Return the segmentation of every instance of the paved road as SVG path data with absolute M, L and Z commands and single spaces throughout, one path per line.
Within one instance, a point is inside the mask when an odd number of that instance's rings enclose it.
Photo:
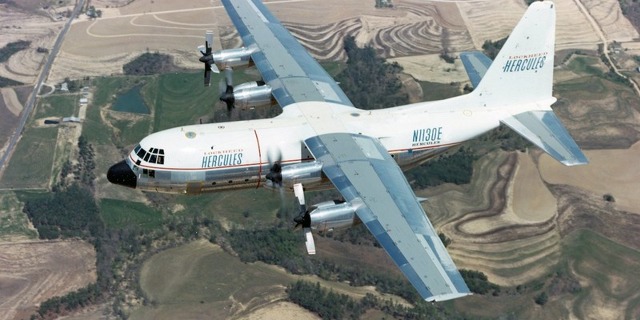
M 47 58 L 47 60 L 38 78 L 33 91 L 24 107 L 18 126 L 10 138 L 8 147 L 0 159 L 0 177 L 1 177 L 6 165 L 10 159 L 16 145 L 23 132 L 25 124 L 33 109 L 37 95 L 44 81 L 48 76 L 51 67 L 58 53 L 65 36 L 70 27 L 72 21 L 79 13 L 84 4 L 85 0 L 79 0 L 76 5 L 71 16 L 67 21 L 58 36 Z

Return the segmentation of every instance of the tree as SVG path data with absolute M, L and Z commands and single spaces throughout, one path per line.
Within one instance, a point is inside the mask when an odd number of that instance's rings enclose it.
M 536 304 L 543 306 L 544 305 L 548 302 L 548 296 L 546 292 L 544 291 L 542 292 L 536 296 L 534 300 Z

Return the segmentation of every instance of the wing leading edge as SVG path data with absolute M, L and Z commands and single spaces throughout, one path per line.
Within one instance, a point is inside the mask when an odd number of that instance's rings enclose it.
M 386 251 L 423 298 L 428 301 L 440 301 L 452 299 L 471 294 L 468 288 L 426 215 L 400 169 L 384 148 L 377 140 L 370 137 L 346 133 L 331 133 L 317 136 L 306 140 L 305 144 L 318 161 L 323 162 L 323 171 L 347 201 L 358 207 L 356 214 Z
M 340 87 L 273 15 L 266 8 L 260 0 L 222 0 L 223 5 L 242 38 L 244 46 L 256 49 L 251 56 L 264 81 L 272 87 L 272 94 L 281 107 L 297 102 L 310 101 L 326 101 L 349 106 L 353 105 Z

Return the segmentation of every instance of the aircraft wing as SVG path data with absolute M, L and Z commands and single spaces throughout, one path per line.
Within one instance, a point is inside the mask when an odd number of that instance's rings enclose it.
M 452 299 L 471 294 L 459 272 L 427 217 L 400 168 L 376 138 L 348 133 L 329 133 L 306 139 L 305 144 L 317 160 L 323 162 L 323 172 L 329 178 L 345 199 L 357 207 L 356 214 L 386 251 L 423 298 L 428 301 L 439 301 Z
M 483 53 L 479 51 L 472 51 L 468 52 L 462 52 L 459 56 L 463 64 L 471 82 L 473 87 L 476 88 L 482 78 L 486 72 L 489 68 L 492 62 L 490 58 Z
M 239 1 L 223 0 L 222 2 L 233 23 L 239 32 L 245 47 L 256 49 L 251 56 L 252 60 L 261 74 L 265 83 L 271 86 L 273 96 L 282 108 L 292 103 L 307 101 L 325 101 L 349 106 L 353 105 L 339 86 L 273 15 L 269 12 L 260 0 L 247 0 Z

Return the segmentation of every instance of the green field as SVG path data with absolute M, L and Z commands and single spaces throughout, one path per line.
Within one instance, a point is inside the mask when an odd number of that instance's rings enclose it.
M 22 236 L 33 239 L 33 238 L 37 238 L 37 232 L 34 230 L 29 228 L 29 220 L 25 213 L 22 212 L 23 203 L 18 198 L 13 191 L 0 191 L 0 239 L 9 239 L 13 237 Z
M 118 229 L 122 229 L 128 227 L 138 228 L 144 230 L 148 230 L 162 227 L 163 220 L 162 213 L 143 203 L 109 199 L 102 199 L 99 203 L 100 212 L 103 220 L 107 228 Z
M 0 188 L 48 188 L 51 175 L 58 128 L 52 127 L 50 128 L 27 128 L 16 147 L 10 162 L 0 182 Z
M 34 119 L 38 119 L 46 117 L 63 117 L 78 116 L 79 103 L 80 95 L 70 94 L 72 95 L 51 95 L 40 99 L 37 106 Z
M 204 241 L 197 241 L 175 248 L 166 250 L 153 256 L 144 263 L 141 270 L 140 284 L 143 290 L 151 301 L 150 306 L 141 307 L 131 314 L 131 319 L 165 319 L 192 318 L 227 319 L 230 315 L 241 313 L 243 309 L 250 310 L 255 307 L 284 296 L 284 287 L 291 281 L 289 276 L 263 264 L 244 264 L 237 258 L 229 255 L 216 246 Z
M 440 100 L 461 95 L 460 86 L 456 83 L 455 85 L 439 83 L 435 82 L 423 81 L 418 81 L 421 87 L 423 92 L 423 101 L 431 101 Z

